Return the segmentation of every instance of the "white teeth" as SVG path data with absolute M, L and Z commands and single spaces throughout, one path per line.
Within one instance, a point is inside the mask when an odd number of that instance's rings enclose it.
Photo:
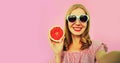
M 74 28 L 74 30 L 81 30 L 81 28 L 76 28 L 78 27 Z

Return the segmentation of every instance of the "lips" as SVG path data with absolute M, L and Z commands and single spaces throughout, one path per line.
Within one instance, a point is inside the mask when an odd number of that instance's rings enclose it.
M 83 27 L 73 27 L 73 28 L 75 31 L 80 32 L 82 28 Z

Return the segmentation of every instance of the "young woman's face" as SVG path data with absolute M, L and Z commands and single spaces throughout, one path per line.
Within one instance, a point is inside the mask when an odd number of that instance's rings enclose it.
M 81 35 L 85 30 L 87 26 L 87 22 L 81 22 L 80 19 L 76 19 L 76 21 L 74 22 L 69 22 L 68 20 L 68 27 L 70 31 L 73 35 Z M 76 8 L 78 9 L 73 10 L 71 14 L 69 15 L 81 16 L 79 15 L 84 15 L 85 13 L 86 12 L 82 9 L 80 8 Z

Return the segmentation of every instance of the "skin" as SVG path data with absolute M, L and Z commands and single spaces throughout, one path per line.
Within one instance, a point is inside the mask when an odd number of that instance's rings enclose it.
M 104 55 L 104 57 L 102 57 L 98 63 L 120 63 L 120 51 L 113 51 L 111 52 L 107 53 L 109 54 Z
M 87 22 L 84 23 L 80 21 L 79 20 L 78 18 L 76 21 L 71 23 L 71 22 L 68 21 L 68 25 L 69 29 L 72 34 L 70 35 L 72 35 L 72 39 L 73 39 L 72 43 L 69 47 L 68 53 L 69 52 L 73 52 L 80 51 L 80 49 L 82 45 L 79 41 L 80 41 L 80 36 L 85 30 L 87 26 Z M 50 45 L 54 53 L 56 61 L 56 63 L 61 63 L 61 56 L 63 48 L 63 42 L 65 37 L 64 36 L 60 42 L 55 42 L 50 39 Z M 72 15 L 81 16 L 79 15 L 85 14 L 85 11 L 83 9 L 79 8 L 78 8 L 74 10 L 73 10 L 71 14 Z M 98 61 L 102 56 L 106 54 L 105 51 L 99 51 L 96 53 L 96 57 Z M 78 31 L 75 31 L 76 30 Z

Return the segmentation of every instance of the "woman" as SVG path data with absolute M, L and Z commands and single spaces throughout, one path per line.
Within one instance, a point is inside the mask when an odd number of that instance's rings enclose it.
M 106 54 L 103 43 L 98 42 L 96 41 L 92 41 L 90 38 L 89 34 L 90 20 L 90 16 L 87 10 L 83 5 L 79 4 L 75 4 L 71 6 L 68 10 L 66 14 L 65 21 L 65 36 L 66 37 L 62 38 L 61 42 L 58 42 L 60 43 L 54 41 L 50 39 L 51 41 L 50 40 L 50 45 L 53 51 L 55 56 L 53 60 L 50 61 L 50 63 L 94 63 L 98 61 L 99 61 L 100 58 L 102 58 L 102 56 Z

